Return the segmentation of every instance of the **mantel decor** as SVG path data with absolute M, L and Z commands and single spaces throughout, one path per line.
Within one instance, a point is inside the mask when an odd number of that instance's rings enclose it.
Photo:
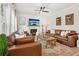
M 68 25 L 73 25 L 74 23 L 74 14 L 72 13 L 73 14 L 66 15 L 65 18 L 65 24 Z
M 61 25 L 61 17 L 57 17 L 56 19 L 56 23 L 57 27 L 59 25 Z

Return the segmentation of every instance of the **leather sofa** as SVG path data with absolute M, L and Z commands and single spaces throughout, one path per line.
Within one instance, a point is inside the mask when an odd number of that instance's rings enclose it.
M 35 36 L 28 36 L 24 38 L 21 38 L 15 39 L 15 44 L 18 45 L 27 43 L 31 43 L 35 42 Z
M 31 36 L 31 35 L 21 38 L 16 38 L 15 35 L 16 32 L 15 32 L 11 34 L 7 37 L 8 41 L 7 39 L 9 47 L 13 45 L 17 45 L 24 44 L 31 43 L 35 42 L 35 36 Z
M 15 45 L 9 48 L 8 51 L 10 56 L 41 56 L 42 54 L 41 44 L 37 43 L 30 43 L 26 44 L 20 45 Z
M 72 47 L 76 47 L 77 45 L 77 41 L 78 37 L 76 31 L 64 30 L 55 30 L 55 36 L 57 39 L 57 41 L 65 45 Z M 61 32 L 63 31 L 65 31 L 63 32 L 69 31 L 69 33 L 65 33 L 67 34 L 65 36 L 61 36 Z
M 9 45 L 8 51 L 9 55 L 14 56 L 41 56 L 42 54 L 42 48 L 41 44 L 34 41 L 35 37 L 33 36 L 27 36 L 23 38 L 20 38 L 16 39 L 14 35 L 16 34 L 14 33 L 13 33 L 7 37 L 8 41 L 8 47 Z
M 53 30 L 54 33 L 49 32 L 51 33 L 46 33 L 46 35 L 50 37 L 51 36 L 56 37 L 57 38 L 57 42 L 58 42 L 71 47 L 76 47 L 77 46 L 78 34 L 77 35 L 76 31 L 72 30 L 66 30 L 57 29 Z

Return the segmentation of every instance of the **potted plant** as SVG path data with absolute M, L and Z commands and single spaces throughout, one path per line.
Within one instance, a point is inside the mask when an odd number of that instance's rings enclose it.
M 1 34 L 0 37 L 0 54 L 1 56 L 5 56 L 7 54 L 8 48 L 7 42 L 7 38 L 5 34 Z

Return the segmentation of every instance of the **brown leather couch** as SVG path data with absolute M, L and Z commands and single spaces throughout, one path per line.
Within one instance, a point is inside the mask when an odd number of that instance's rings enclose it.
M 21 38 L 16 38 L 15 35 L 16 32 L 13 33 L 7 37 L 8 41 L 8 44 L 9 46 L 16 45 L 24 44 L 31 43 L 35 42 L 35 36 L 31 36 L 31 35 Z
M 68 46 L 72 47 L 76 47 L 77 43 L 78 36 L 77 35 L 76 31 L 71 31 L 69 32 L 71 33 L 67 33 L 66 36 L 61 36 L 61 32 L 64 31 L 68 31 L 70 30 L 55 30 L 55 36 L 57 39 L 57 41 Z
M 15 44 L 18 45 L 22 44 L 31 43 L 35 42 L 35 36 L 28 36 L 24 38 L 21 38 L 15 39 Z
M 11 47 L 8 49 L 9 55 L 14 56 L 41 56 L 42 54 L 41 44 L 37 43 L 29 43 L 27 44 L 19 45 L 15 45 Z
M 24 38 L 20 38 L 16 39 L 15 38 L 14 34 L 16 33 L 14 33 L 12 34 L 7 37 L 8 41 L 9 48 L 8 51 L 9 55 L 14 56 L 41 56 L 42 54 L 42 47 L 40 43 L 34 42 L 34 38 L 36 37 L 32 36 L 28 36 Z

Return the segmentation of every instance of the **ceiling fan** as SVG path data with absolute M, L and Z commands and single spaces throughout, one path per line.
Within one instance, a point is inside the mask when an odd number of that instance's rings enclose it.
M 39 11 L 40 13 L 43 12 L 48 13 L 49 12 L 45 6 L 42 6 L 38 9 L 40 10 L 36 10 L 34 11 Z

